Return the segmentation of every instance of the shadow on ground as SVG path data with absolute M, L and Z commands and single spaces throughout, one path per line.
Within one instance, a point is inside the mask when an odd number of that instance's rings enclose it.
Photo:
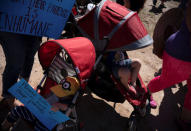
M 128 118 L 126 117 L 121 116 L 120 114 L 115 111 L 115 109 L 104 101 L 93 97 L 90 95 L 87 95 L 79 97 L 77 107 L 77 112 L 79 119 L 79 120 L 83 125 L 83 129 L 86 131 L 123 131 L 128 130 Z M 168 88 L 164 90 L 164 97 L 159 108 L 159 115 L 155 116 L 151 114 L 147 115 L 146 117 L 141 119 L 141 120 L 138 124 L 139 131 L 178 131 L 178 127 L 176 125 L 176 120 L 179 115 L 180 115 L 181 111 L 181 107 L 183 106 L 184 96 L 186 92 L 187 87 L 180 84 L 178 85 L 180 86 L 176 87 Z M 13 131 L 19 131 L 23 129 L 27 129 L 30 130 L 26 125 L 26 123 L 20 122 L 17 128 Z M 179 88 L 179 90 L 175 93 L 172 92 L 172 88 Z M 1 111 L 1 116 L 5 115 Z
M 146 131 L 179 131 L 179 129 L 176 121 L 179 116 L 181 112 L 181 108 L 183 107 L 184 97 L 187 90 L 187 87 L 182 85 L 183 84 L 179 84 L 178 87 L 174 86 L 170 88 L 165 89 L 164 91 L 164 95 L 163 99 L 159 108 L 159 114 L 156 116 L 149 114 L 145 119 L 145 121 L 142 121 L 141 125 L 143 130 Z M 179 88 L 177 92 L 175 93 L 172 92 L 172 88 Z
M 87 95 L 80 98 L 80 102 L 78 104 L 78 108 L 77 108 L 80 120 L 80 121 L 84 123 L 84 127 L 85 131 L 115 131 L 120 130 L 118 131 L 123 131 L 128 129 L 128 118 L 120 116 L 121 115 L 117 113 L 114 108 L 105 102 L 105 101 L 98 99 L 95 98 L 90 95 Z
M 83 125 L 83 129 L 86 131 L 115 131 L 120 130 L 118 131 L 123 131 L 128 129 L 128 118 L 120 116 L 121 115 L 117 113 L 114 108 L 105 102 L 105 101 L 98 99 L 95 98 L 90 95 L 87 95 L 79 97 L 77 104 L 77 108 L 76 108 L 79 119 L 79 120 Z M 15 131 L 20 131 L 24 129 L 28 131 L 31 131 L 31 129 L 26 122 L 22 121 L 19 121 L 19 122 L 14 130 Z M 5 117 L 5 116 L 6 115 L 2 116 Z

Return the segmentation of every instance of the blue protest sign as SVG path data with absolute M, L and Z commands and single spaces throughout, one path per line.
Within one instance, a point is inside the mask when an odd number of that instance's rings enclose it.
M 52 38 L 58 38 L 63 30 L 66 22 L 67 21 L 70 14 L 73 6 L 75 2 L 75 0 L 1 0 L 0 9 L 0 31 L 19 33 L 24 34 L 38 36 L 46 36 Z
M 9 90 L 9 92 L 23 103 L 29 110 L 33 115 L 37 117 L 37 119 L 43 123 L 47 128 L 51 130 L 52 129 L 58 124 L 66 121 L 70 119 L 60 111 L 55 112 L 51 110 L 51 105 L 40 95 L 23 79 L 21 80 L 12 86 Z

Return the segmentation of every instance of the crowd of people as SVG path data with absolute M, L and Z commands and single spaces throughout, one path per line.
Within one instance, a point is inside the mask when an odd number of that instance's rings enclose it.
M 178 14 L 180 14 L 182 18 L 181 20 L 179 16 L 177 19 L 179 24 L 177 26 L 177 21 L 173 21 L 164 23 L 163 20 L 168 19 L 166 14 L 164 13 L 161 18 L 158 22 L 155 28 L 153 37 L 154 41 L 154 46 L 153 53 L 162 59 L 162 63 L 161 74 L 151 80 L 147 86 L 151 96 L 150 101 L 151 107 L 156 108 L 157 104 L 152 98 L 152 94 L 159 91 L 172 86 L 183 81 L 187 80 L 187 92 L 185 96 L 184 104 L 181 115 L 178 120 L 184 131 L 191 130 L 191 0 L 181 0 L 180 5 L 177 10 L 182 12 Z M 3 49 L 5 56 L 6 60 L 6 64 L 2 79 L 2 98 L 0 102 L 0 109 L 6 108 L 11 111 L 15 106 L 15 98 L 7 90 L 18 81 L 18 79 L 24 78 L 27 82 L 29 80 L 34 60 L 34 57 L 39 48 L 41 43 L 42 37 L 36 36 L 23 35 L 14 33 L 2 32 L 1 30 L 0 35 L 0 43 Z M 122 53 L 123 52 L 113 52 L 109 54 L 111 62 L 113 72 L 114 76 L 118 78 L 125 87 L 136 95 L 137 95 L 136 88 L 134 88 L 136 79 L 138 74 L 141 67 L 141 62 L 138 60 L 124 59 Z M 139 12 L 144 6 L 145 0 L 116 0 L 116 2 L 122 5 L 131 10 Z M 6 124 L 13 125 L 7 122 L 1 124 L 1 129 L 8 130 L 6 129 L 11 127 Z M 158 28 L 163 29 L 163 32 L 157 32 Z M 161 0 L 161 5 L 164 6 L 164 0 Z M 156 5 L 157 0 L 153 0 L 153 4 Z M 131 84 L 129 87 L 129 80 Z M 176 10 L 174 15 L 176 16 Z

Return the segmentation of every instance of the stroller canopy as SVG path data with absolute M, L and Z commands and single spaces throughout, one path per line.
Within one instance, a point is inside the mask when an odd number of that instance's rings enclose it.
M 108 50 L 133 50 L 147 46 L 151 44 L 152 44 L 153 40 L 152 39 L 148 34 L 137 13 L 129 10 L 126 8 L 110 0 L 102 0 L 96 7 L 83 17 L 77 22 L 79 28 L 84 36 L 89 37 L 92 41 L 97 51 L 102 51 L 106 46 Z M 108 38 L 105 41 L 104 37 Z
M 95 58 L 96 54 L 95 53 L 95 49 L 92 43 L 89 39 L 82 37 L 77 37 L 75 38 L 67 39 L 51 40 L 44 43 L 40 48 L 38 53 L 39 55 L 39 60 L 44 70 L 47 70 L 51 64 L 54 58 L 57 54 L 61 52 L 62 49 L 64 49 L 67 53 L 71 59 L 75 70 L 78 77 L 82 87 L 82 85 L 89 77 L 93 68 L 95 62 Z

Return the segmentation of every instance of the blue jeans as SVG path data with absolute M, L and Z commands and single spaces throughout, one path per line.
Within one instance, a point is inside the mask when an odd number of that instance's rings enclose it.
M 112 72 L 114 76 L 116 79 L 120 79 L 119 75 L 118 74 L 119 69 L 123 67 L 125 67 L 130 70 L 131 70 L 131 68 L 132 60 L 130 59 L 125 59 L 121 61 L 117 64 L 114 64 L 112 67 Z
M 10 93 L 8 93 L 8 89 L 14 84 L 16 83 L 19 77 L 20 76 L 24 78 L 29 78 L 30 76 L 34 60 L 34 58 L 35 54 L 40 46 L 41 40 L 41 39 L 42 38 L 33 36 L 17 34 L 4 32 L 0 32 L 0 43 L 3 49 L 5 56 L 6 60 L 6 64 L 5 69 L 3 73 L 3 79 L 2 77 L 3 83 L 3 89 L 2 96 L 5 97 L 12 97 Z

